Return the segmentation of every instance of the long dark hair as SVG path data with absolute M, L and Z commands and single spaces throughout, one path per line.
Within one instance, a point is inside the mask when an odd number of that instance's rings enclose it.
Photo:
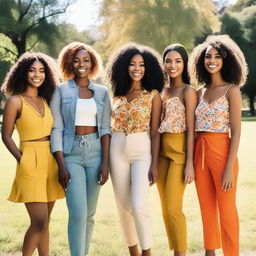
M 206 84 L 210 83 L 211 79 L 210 73 L 207 71 L 204 64 L 206 51 L 209 46 L 211 46 L 216 49 L 220 56 L 222 57 L 223 61 L 223 65 L 221 71 L 222 78 L 228 83 L 237 84 L 239 83 L 242 73 L 241 68 L 234 55 L 223 45 L 219 42 L 213 42 L 209 44 L 207 48 L 206 47 L 202 53 L 199 57 L 198 60 L 196 67 L 199 81 Z
M 10 95 L 15 95 L 20 94 L 26 91 L 28 86 L 27 78 L 30 66 L 36 61 L 40 61 L 43 64 L 45 72 L 45 78 L 43 83 L 38 89 L 38 95 L 43 98 L 49 103 L 53 93 L 54 89 L 58 82 L 57 74 L 57 70 L 55 65 L 55 61 L 49 56 L 39 52 L 34 53 L 26 52 L 19 58 L 17 62 L 13 65 L 9 71 L 6 76 L 3 84 L 1 90 Z
M 158 93 L 162 91 L 164 84 L 164 77 L 162 68 L 159 59 L 159 55 L 152 49 L 148 47 L 139 45 L 133 43 L 129 43 L 118 50 L 110 59 L 108 63 L 107 73 L 107 77 L 111 84 L 114 96 L 123 96 L 127 94 L 131 87 L 131 79 L 128 73 L 129 64 L 132 58 L 137 54 L 141 55 L 144 61 L 145 69 L 145 73 L 142 79 L 142 86 L 145 90 L 150 91 L 154 89 L 158 90 Z
M 204 64 L 205 54 L 209 46 L 211 46 L 217 50 L 223 60 L 223 65 L 221 71 L 222 78 L 227 82 L 238 86 L 242 86 L 246 81 L 248 70 L 247 64 L 243 53 L 237 44 L 227 35 L 211 35 L 202 43 L 195 47 L 190 55 L 189 62 L 189 66 L 190 74 L 194 81 L 199 85 L 206 85 L 210 83 L 211 77 L 209 73 L 206 69 Z

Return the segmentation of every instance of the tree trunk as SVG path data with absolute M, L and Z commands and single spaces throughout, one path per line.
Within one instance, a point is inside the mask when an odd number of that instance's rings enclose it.
M 23 32 L 23 33 L 15 35 L 14 39 L 13 37 L 12 40 L 13 44 L 15 45 L 18 53 L 18 59 L 26 50 L 26 46 L 27 32 Z
M 249 103 L 251 117 L 252 116 L 256 115 L 255 114 L 255 110 L 254 103 L 255 95 L 254 94 L 252 95 L 253 94 L 249 95 Z
M 18 43 L 16 45 L 18 53 L 18 57 L 20 57 L 26 50 L 26 37 L 22 37 L 20 41 L 18 41 Z

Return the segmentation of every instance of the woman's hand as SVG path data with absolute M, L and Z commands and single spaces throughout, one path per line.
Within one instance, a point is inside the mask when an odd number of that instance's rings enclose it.
M 20 164 L 23 153 L 20 151 L 19 150 L 20 154 L 16 157 L 16 161 L 19 163 L 17 164 Z
M 153 165 L 151 165 L 149 171 L 148 175 L 149 181 L 151 186 L 152 185 L 157 182 L 158 176 L 158 170 L 157 166 Z
M 100 185 L 104 185 L 107 181 L 108 180 L 109 172 L 107 165 L 108 164 L 104 164 L 104 162 L 101 166 L 99 174 L 98 182 Z
M 61 184 L 65 191 L 68 189 L 68 185 L 71 180 L 71 176 L 67 168 L 65 167 L 61 167 L 63 168 L 59 168 L 58 175 L 58 179 L 60 184 Z
M 186 164 L 184 171 L 184 182 L 185 184 L 189 184 L 193 182 L 195 176 L 194 172 L 194 168 L 193 164 Z
M 222 178 L 222 188 L 224 191 L 228 191 L 232 189 L 233 185 L 233 169 L 229 168 L 225 168 Z

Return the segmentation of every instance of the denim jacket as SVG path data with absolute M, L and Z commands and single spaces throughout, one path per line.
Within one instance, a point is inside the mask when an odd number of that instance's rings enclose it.
M 50 105 L 51 110 L 54 120 L 53 128 L 51 135 L 51 149 L 52 153 L 57 151 L 61 151 L 64 153 L 69 153 L 71 152 L 74 140 L 75 130 L 76 102 L 79 96 L 79 90 L 73 79 L 72 79 L 56 87 Z M 90 81 L 88 88 L 93 91 L 94 95 L 93 96 L 96 103 L 97 108 L 97 112 L 96 116 L 99 138 L 106 134 L 111 134 L 111 105 L 109 97 L 108 90 L 105 86 L 101 85 L 95 84 Z

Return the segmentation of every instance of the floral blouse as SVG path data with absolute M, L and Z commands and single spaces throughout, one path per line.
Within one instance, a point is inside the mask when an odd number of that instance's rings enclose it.
M 164 132 L 171 133 L 180 133 L 186 131 L 186 130 L 185 108 L 178 96 L 174 96 L 176 97 L 172 97 L 167 100 L 163 102 L 163 107 L 161 115 L 161 123 L 159 129 L 158 128 L 159 133 L 166 133 Z
M 204 97 L 205 87 L 202 91 L 199 101 L 199 103 L 195 111 L 195 131 L 215 132 L 218 133 L 228 133 L 229 131 L 230 124 L 229 117 L 229 103 L 226 97 L 226 93 L 211 103 L 210 104 L 204 101 L 203 95 Z M 227 91 L 228 91 L 230 87 L 229 87 Z
M 142 132 L 150 130 L 151 110 L 152 106 L 152 99 L 158 92 L 157 90 L 153 90 L 150 92 L 143 90 L 138 96 L 131 101 L 127 101 L 126 97 L 122 96 L 114 97 L 113 101 L 112 116 L 112 132 L 118 132 L 125 133 L 125 134 Z

